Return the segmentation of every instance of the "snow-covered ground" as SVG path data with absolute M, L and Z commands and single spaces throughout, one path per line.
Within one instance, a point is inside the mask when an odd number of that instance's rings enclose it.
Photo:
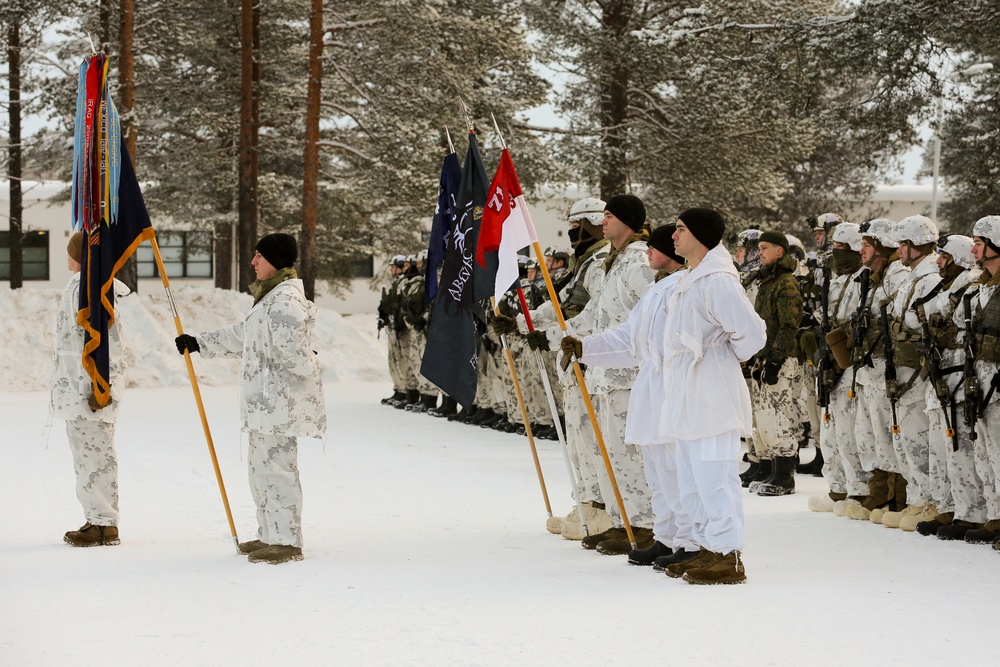
M 807 495 L 825 490 L 821 479 L 799 476 L 799 494 L 780 498 L 746 496 L 748 584 L 739 587 L 696 587 L 585 549 L 544 531 L 545 510 L 526 439 L 388 408 L 377 402 L 392 389 L 372 359 L 382 353 L 371 322 L 326 314 L 331 337 L 317 348 L 324 357 L 330 432 L 327 442 L 303 441 L 299 447 L 304 495 L 305 561 L 277 566 L 253 565 L 236 555 L 190 388 L 167 378 L 185 377 L 183 362 L 172 349 L 172 322 L 167 313 L 156 349 L 165 353 L 143 358 L 142 381 L 126 393 L 118 424 L 122 545 L 114 548 L 71 549 L 61 534 L 82 524 L 62 422 L 43 435 L 47 418 L 47 355 L 28 365 L 17 359 L 25 347 L 5 337 L 2 380 L 11 393 L 0 394 L 0 439 L 5 461 L 0 506 L 7 509 L 0 536 L 0 665 L 645 665 L 994 665 L 997 657 L 990 643 L 1000 596 L 1000 555 L 988 547 L 949 543 L 806 510 Z M 255 528 L 231 369 L 213 368 L 195 356 L 208 418 L 240 539 L 250 539 Z M 570 510 L 565 467 L 557 443 L 537 443 L 554 513 Z M 44 348 L 41 332 L 20 326 L 44 305 L 20 303 L 14 315 L 9 292 L 0 292 L 4 324 Z M 219 324 L 239 316 L 249 304 L 226 305 L 221 296 L 202 299 Z M 191 295 L 177 302 L 190 331 L 211 326 Z M 20 369 L 20 384 L 12 384 L 11 368 Z

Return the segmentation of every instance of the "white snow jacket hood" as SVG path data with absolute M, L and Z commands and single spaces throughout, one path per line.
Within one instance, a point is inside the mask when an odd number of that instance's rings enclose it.
M 327 431 L 321 369 L 311 345 L 311 335 L 316 316 L 317 306 L 305 298 L 303 284 L 300 279 L 291 279 L 278 284 L 251 309 L 245 320 L 215 331 L 197 334 L 200 351 L 205 357 L 241 357 L 241 413 L 244 430 L 274 435 L 315 437 L 322 439 Z

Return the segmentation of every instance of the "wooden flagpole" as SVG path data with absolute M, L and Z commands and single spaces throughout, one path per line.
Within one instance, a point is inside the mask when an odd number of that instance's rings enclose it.
M 189 352 L 185 350 L 184 357 L 207 443 L 233 540 L 238 552 L 239 541 L 218 461 L 192 361 Z M 155 259 L 173 317 L 178 336 L 185 334 L 173 299 L 169 281 L 154 233 L 150 239 Z
M 536 471 L 548 517 L 552 517 L 552 512 L 533 434 L 530 423 L 530 419 L 516 372 L 513 357 L 505 336 L 500 336 L 501 341 L 508 367 L 513 383 L 517 400 Z M 500 314 L 495 297 L 491 297 L 491 304 L 495 314 Z
M 582 371 L 577 360 L 573 358 L 572 363 L 582 397 L 590 418 L 595 435 L 609 478 L 627 535 L 632 549 L 637 548 L 629 517 L 624 504 L 605 443 L 600 429 L 592 402 Z M 539 243 L 535 240 L 532 245 L 538 263 L 543 275 L 551 302 L 560 327 L 565 335 L 567 329 L 566 323 L 560 306 L 559 300 L 544 260 L 544 255 Z M 506 143 L 501 133 L 494 117 L 493 118 L 494 126 L 503 146 L 506 147 Z

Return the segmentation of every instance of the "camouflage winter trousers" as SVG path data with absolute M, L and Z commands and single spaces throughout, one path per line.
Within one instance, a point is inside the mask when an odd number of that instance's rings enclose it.
M 982 414 L 977 424 L 977 439 L 975 443 L 974 451 L 976 472 L 982 481 L 986 505 L 987 520 L 1000 519 L 1000 401 L 992 401 Z
M 407 391 L 407 381 L 406 377 L 408 362 L 405 353 L 405 347 L 400 335 L 395 332 L 391 332 L 388 337 L 388 363 L 390 376 L 393 382 L 394 389 L 403 392 Z M 404 332 L 403 337 L 407 335 Z
M 799 422 L 809 422 L 811 436 L 818 445 L 820 428 L 823 424 L 821 417 L 821 410 L 818 405 L 817 398 L 817 370 L 815 366 L 808 364 L 804 365 L 800 364 L 799 387 L 799 394 L 797 402 L 800 412 Z
M 767 460 L 779 457 L 797 456 L 800 414 L 796 400 L 800 392 L 798 376 L 799 368 L 798 362 L 793 359 L 786 359 L 775 385 L 771 385 L 761 382 L 750 382 L 752 407 L 753 405 L 755 428 L 753 445 L 757 455 L 761 458 Z
M 830 391 L 830 404 L 827 411 L 830 421 L 823 423 L 820 432 L 820 446 L 824 456 L 823 474 L 833 492 L 845 493 L 849 496 L 864 496 L 868 494 L 868 481 L 871 475 L 862 466 L 855 436 L 856 420 L 856 402 L 850 398 L 848 392 L 851 380 L 850 373 L 844 373 Z
M 301 526 L 302 494 L 297 458 L 297 439 L 292 436 L 272 435 L 249 431 L 248 464 L 250 489 L 257 511 L 258 532 L 257 539 L 269 545 L 288 545 L 303 547 Z
M 78 418 L 66 421 L 66 430 L 73 461 L 76 483 L 76 494 L 84 512 L 85 520 L 93 525 L 106 526 L 118 526 L 119 517 L 118 466 L 114 442 L 115 424 L 94 420 Z
M 653 517 L 653 532 L 655 540 L 668 547 L 688 551 L 697 551 L 699 546 L 695 538 L 693 520 L 687 507 L 681 502 L 680 485 L 677 455 L 677 446 L 674 441 L 665 444 L 645 445 L 639 447 L 643 456 L 643 464 L 646 478 L 651 494 L 651 502 Z
M 931 501 L 929 471 L 929 418 L 926 411 L 927 407 L 925 398 L 928 385 L 927 381 L 917 378 L 907 392 L 901 398 L 907 400 L 906 405 L 901 401 L 897 408 L 897 417 L 899 428 L 898 437 L 892 437 L 892 443 L 899 466 L 898 472 L 907 480 L 906 494 L 908 505 L 921 506 Z
M 652 528 L 652 517 L 651 496 L 643 468 L 642 455 L 638 446 L 623 442 L 630 395 L 630 389 L 621 389 L 605 394 L 596 394 L 591 397 L 614 474 L 631 526 L 639 528 Z M 623 525 L 613 488 L 605 466 L 601 465 L 598 471 L 602 496 L 606 499 L 606 508 L 614 526 L 619 527 Z
M 739 432 L 734 430 L 712 437 L 695 440 L 678 440 L 676 444 L 680 501 L 692 518 L 694 539 L 698 545 L 714 552 L 724 554 L 744 548 L 744 517 L 742 496 L 739 476 Z
M 589 502 L 606 503 L 600 489 L 599 472 L 604 466 L 595 437 L 591 421 L 578 386 L 574 383 L 564 389 L 564 410 L 566 418 L 566 443 L 571 463 L 575 473 L 577 488 L 581 502 Z M 614 495 L 609 497 L 614 503 Z
M 419 372 L 422 364 L 422 360 L 426 345 L 427 339 L 425 332 L 411 331 L 409 334 L 408 359 L 409 367 L 413 369 L 413 374 L 414 386 L 408 388 L 413 389 L 417 389 L 421 394 L 438 396 L 439 391 L 437 387 Z
M 886 396 L 884 387 L 880 385 L 858 385 L 857 392 L 855 420 L 855 441 L 858 445 L 859 455 L 863 469 L 869 472 L 878 469 L 888 472 L 901 472 L 892 443 L 893 435 L 891 431 L 892 418 L 889 400 Z
M 929 410 L 929 468 L 930 498 L 940 513 L 953 512 L 955 519 L 978 523 L 986 522 L 986 502 L 982 481 L 976 472 L 975 451 L 967 429 L 961 422 L 962 417 L 960 408 L 957 414 L 959 424 L 951 424 L 957 430 L 958 450 L 954 450 L 953 439 L 948 436 L 944 409 L 938 407 Z

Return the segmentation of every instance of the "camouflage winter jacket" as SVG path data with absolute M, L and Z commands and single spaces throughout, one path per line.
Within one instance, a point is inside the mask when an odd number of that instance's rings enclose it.
M 804 304 L 799 285 L 794 273 L 797 263 L 793 257 L 786 255 L 769 267 L 762 267 L 755 303 L 755 310 L 766 323 L 767 341 L 763 349 L 758 353 L 758 357 L 781 361 L 788 357 L 798 356 L 797 334 L 803 317 Z

